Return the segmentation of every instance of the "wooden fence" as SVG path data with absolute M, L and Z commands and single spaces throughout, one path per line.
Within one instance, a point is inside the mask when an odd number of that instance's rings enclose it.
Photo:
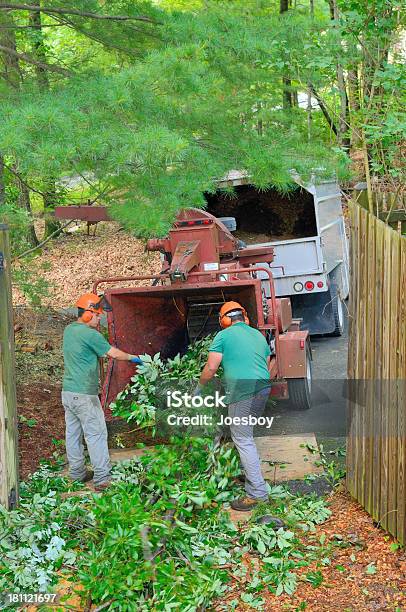
M 373 191 L 373 204 L 374 212 L 377 217 L 385 222 L 399 233 L 406 234 L 406 194 L 380 191 Z M 358 203 L 364 208 L 368 210 L 368 199 L 366 191 L 360 191 L 356 197 Z
M 406 238 L 353 202 L 350 208 L 351 234 L 351 253 L 350 334 L 348 368 L 350 394 L 347 460 L 347 485 L 350 492 L 383 528 L 395 536 L 401 544 L 406 544 L 406 302 L 405 294 L 406 282 Z
M 18 432 L 17 421 L 15 382 L 14 337 L 11 292 L 10 257 L 9 248 L 8 231 L 5 225 L 0 224 L 0 503 L 10 510 L 18 503 L 18 465 L 17 438 Z

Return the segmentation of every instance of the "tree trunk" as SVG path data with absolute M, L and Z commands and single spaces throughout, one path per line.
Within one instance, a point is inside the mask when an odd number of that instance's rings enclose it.
M 34 223 L 31 216 L 32 214 L 30 198 L 30 193 L 27 185 L 17 178 L 17 183 L 19 190 L 19 206 L 27 211 L 30 216 L 30 222 L 28 226 L 27 233 L 27 238 L 29 243 L 31 247 L 37 246 L 39 242 L 36 233 Z
M 14 90 L 19 90 L 21 84 L 22 78 L 18 57 L 12 53 L 2 52 L 1 57 L 3 61 L 3 77 L 7 84 Z M 0 44 L 16 53 L 17 47 L 13 19 L 9 13 L 5 12 L 0 12 Z M 31 218 L 31 208 L 29 190 L 21 180 L 17 178 L 16 183 L 19 192 L 18 199 L 19 206 L 27 210 Z M 5 174 L 4 157 L 0 154 L 0 204 L 5 203 Z M 36 246 L 38 242 L 33 222 L 31 219 L 27 229 L 27 241 L 32 246 Z
M 324 101 L 311 83 L 307 84 L 312 95 L 314 95 L 323 114 L 330 128 L 334 133 L 337 137 L 338 130 L 333 119 L 324 103 Z
M 39 89 L 43 91 L 49 91 L 50 87 L 48 72 L 43 66 L 44 65 L 48 63 L 42 28 L 42 20 L 40 11 L 30 13 L 30 23 L 36 33 L 36 39 L 33 46 L 33 50 L 36 58 L 42 65 L 37 65 L 35 68 L 37 79 Z M 57 199 L 55 180 L 52 178 L 47 178 L 43 198 L 45 221 L 45 231 L 44 238 L 46 238 L 56 231 L 60 227 L 60 223 L 55 220 L 54 213 L 54 209 Z M 38 2 L 39 7 L 42 2 Z
M 0 54 L 3 64 L 3 79 L 14 89 L 18 89 L 20 81 L 20 74 L 18 60 L 14 57 L 3 52 Z M 0 12 L 0 44 L 15 50 L 16 46 L 15 33 L 12 27 L 13 23 L 8 13 Z M 0 153 L 0 205 L 5 202 L 5 178 L 4 157 Z
M 339 61 L 336 68 L 338 91 L 339 89 L 340 107 L 338 129 L 338 142 L 342 147 L 348 151 L 350 146 L 349 130 L 348 99 L 343 67 Z M 330 0 L 330 11 L 332 8 L 333 18 L 338 23 L 339 15 L 337 0 Z
M 0 56 L 3 61 L 4 68 L 2 78 L 14 89 L 18 90 L 22 79 L 18 58 L 17 56 L 2 50 Z M 14 23 L 9 13 L 0 11 L 0 44 L 16 53 L 16 44 L 15 31 L 13 27 Z
M 329 3 L 330 16 L 331 20 L 334 20 L 335 18 L 334 4 L 334 0 L 329 0 L 328 5 Z
M 257 132 L 259 136 L 262 136 L 263 134 L 263 120 L 260 118 L 258 118 L 257 123 Z M 259 102 L 257 104 L 257 112 L 260 113 L 262 109 L 262 104 L 263 103 Z
M 347 78 L 348 90 L 349 114 L 349 118 L 351 130 L 351 148 L 357 148 L 360 144 L 361 140 L 357 124 L 356 123 L 355 117 L 360 109 L 360 99 L 359 82 L 357 70 L 349 70 Z
M 312 97 L 311 90 L 312 89 L 308 88 L 307 95 L 307 105 L 306 109 L 307 115 L 307 132 L 308 142 L 312 141 L 311 140 L 312 126 Z
M 290 108 L 294 105 L 292 103 L 291 90 L 291 79 L 288 77 L 283 77 L 283 107 L 285 110 Z
M 48 63 L 47 59 L 46 50 L 44 43 L 42 28 L 41 16 L 41 12 L 32 12 L 30 15 L 30 23 L 33 27 L 33 30 L 36 34 L 36 38 L 33 45 L 36 59 L 44 65 Z M 49 91 L 49 80 L 47 70 L 42 66 L 36 64 L 35 70 L 39 87 L 42 91 Z M 40 2 L 38 2 L 39 6 Z
M 45 231 L 44 238 L 46 238 L 56 231 L 60 228 L 60 223 L 56 219 L 54 213 L 55 206 L 58 202 L 58 196 L 54 179 L 50 178 L 47 182 L 44 190 L 43 197 L 45 220 Z
M 348 85 L 349 101 L 350 111 L 358 112 L 360 108 L 360 99 L 359 82 L 358 75 L 356 70 L 349 70 L 347 80 Z
M 297 93 L 292 87 L 292 82 L 291 77 L 288 72 L 282 77 L 283 88 L 283 92 L 282 96 L 283 108 L 286 110 L 291 109 L 293 106 L 298 105 L 297 97 Z M 280 13 L 281 15 L 285 13 L 289 10 L 289 0 L 280 0 Z

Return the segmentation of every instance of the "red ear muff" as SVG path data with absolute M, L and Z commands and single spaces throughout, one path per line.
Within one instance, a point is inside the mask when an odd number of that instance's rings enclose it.
M 93 317 L 94 313 L 90 311 L 86 311 L 82 314 L 81 319 L 84 322 L 82 323 L 87 323 L 91 321 Z
M 223 329 L 227 328 L 231 326 L 232 322 L 231 318 L 226 315 L 221 316 L 223 317 L 219 317 L 219 321 L 220 325 Z
M 227 316 L 227 314 L 224 315 L 219 317 L 219 321 L 220 325 L 223 329 L 230 327 L 232 325 L 232 321 L 231 317 Z M 250 325 L 250 322 L 246 312 L 245 309 L 241 308 L 244 318 L 244 322 L 248 325 Z

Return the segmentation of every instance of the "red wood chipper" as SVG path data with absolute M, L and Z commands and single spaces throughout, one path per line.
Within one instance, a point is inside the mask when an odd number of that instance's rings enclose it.
M 148 240 L 147 251 L 160 251 L 163 262 L 160 275 L 99 279 L 94 283 L 93 291 L 97 292 L 102 287 L 112 309 L 107 316 L 109 339 L 112 344 L 129 353 L 136 354 L 160 352 L 163 358 L 174 357 L 177 353 L 185 351 L 189 343 L 219 330 L 218 312 L 224 301 L 237 301 L 245 307 L 251 323 L 265 335 L 271 348 L 271 378 L 274 382 L 272 393 L 276 398 L 289 399 L 294 409 L 310 408 L 311 376 L 311 354 L 308 332 L 299 330 L 300 320 L 293 320 L 289 298 L 276 298 L 270 267 L 261 267 L 261 263 L 271 264 L 273 260 L 273 247 L 246 247 L 237 240 L 220 220 L 202 210 L 190 209 L 180 212 L 167 238 Z M 110 361 L 103 386 L 102 403 L 105 408 L 127 384 L 135 371 L 134 364 Z M 256 272 L 260 270 L 266 273 L 271 287 L 271 297 L 266 299 Z M 113 286 L 124 281 L 138 283 L 138 287 L 118 288 Z M 145 281 L 151 282 L 145 287 Z
M 271 269 L 260 264 L 273 262 L 273 247 L 247 247 L 234 237 L 223 222 L 207 212 L 197 209 L 188 209 L 179 213 L 167 237 L 162 239 L 152 239 L 147 242 L 147 250 L 161 252 L 162 271 L 157 275 L 97 279 L 93 286 L 93 292 L 103 291 L 112 308 L 107 315 L 109 340 L 111 344 L 131 354 L 153 354 L 160 352 L 164 359 L 185 351 L 189 343 L 219 330 L 218 313 L 224 301 L 237 301 L 245 307 L 252 325 L 259 329 L 267 339 L 272 351 L 270 374 L 273 381 L 272 394 L 275 398 L 288 399 L 295 409 L 306 409 L 310 407 L 311 380 L 311 353 L 308 332 L 300 329 L 300 320 L 293 320 L 289 298 L 276 298 Z M 136 367 L 130 363 L 110 360 L 103 384 L 102 401 L 105 410 L 134 374 Z M 270 286 L 270 298 L 266 298 L 257 274 L 259 270 L 266 273 Z M 69 207 L 63 207 L 55 214 L 69 218 Z M 124 288 L 113 287 L 124 282 L 136 285 Z M 83 218 L 83 210 L 92 207 L 83 207 L 79 218 Z

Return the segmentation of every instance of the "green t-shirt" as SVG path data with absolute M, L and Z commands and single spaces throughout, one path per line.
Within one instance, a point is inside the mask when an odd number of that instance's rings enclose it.
M 63 390 L 82 394 L 97 395 L 99 386 L 98 358 L 103 356 L 110 350 L 111 346 L 103 336 L 97 330 L 79 322 L 73 322 L 65 328 L 63 339 L 64 371 L 63 386 Z
M 242 322 L 238 322 L 218 333 L 215 337 L 209 349 L 210 352 L 219 352 L 223 355 L 221 364 L 224 370 L 224 376 L 228 398 L 228 402 L 235 402 L 249 397 L 272 385 L 267 365 L 267 357 L 271 354 L 267 341 L 260 331 Z

